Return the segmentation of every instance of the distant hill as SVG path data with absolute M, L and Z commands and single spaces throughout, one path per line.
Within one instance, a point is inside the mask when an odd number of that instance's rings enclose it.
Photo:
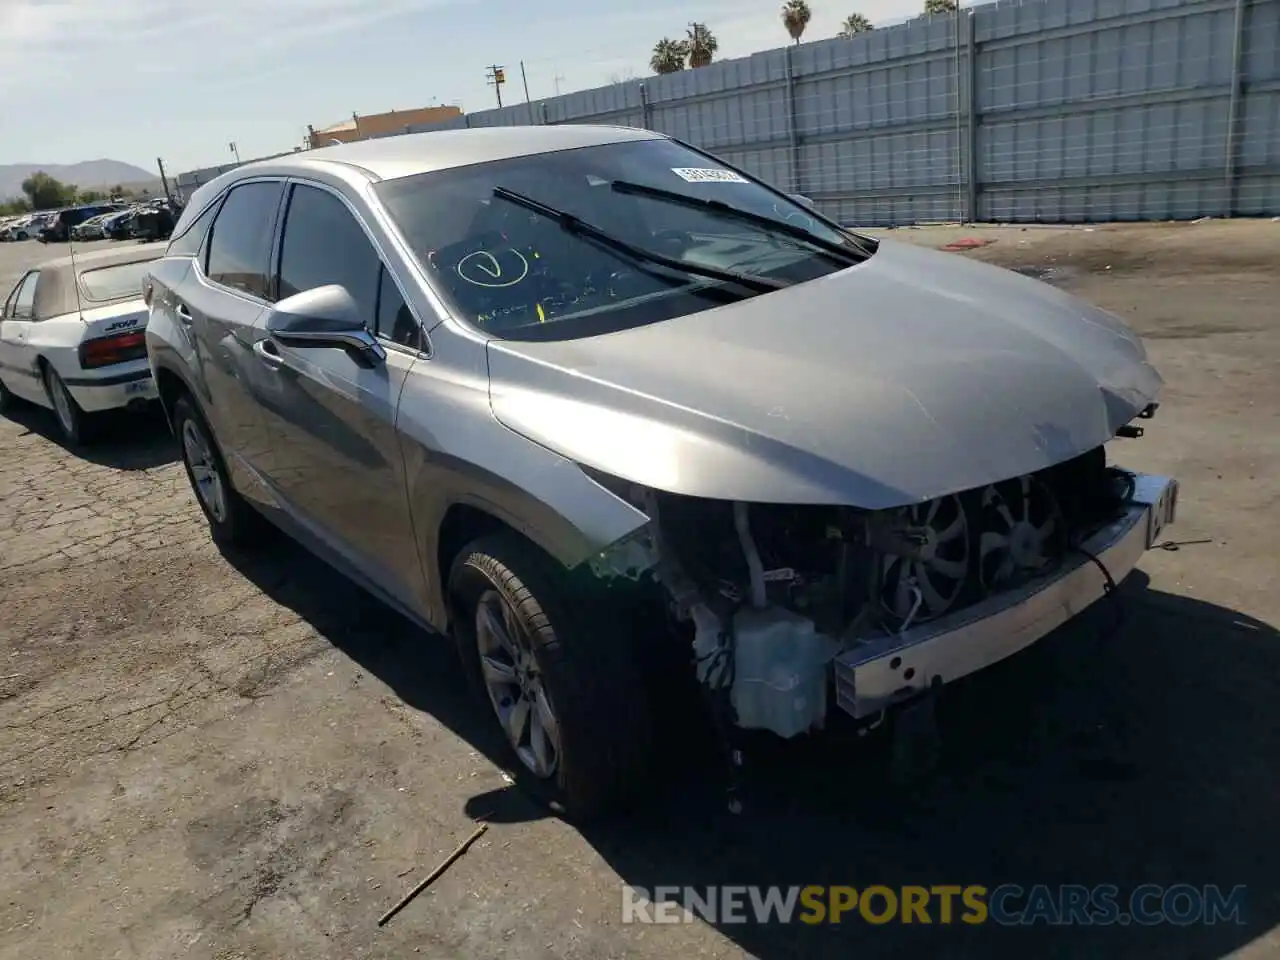
M 67 165 L 55 164 L 22 164 L 0 165 L 0 200 L 15 198 L 22 195 L 21 183 L 35 172 L 42 171 L 64 183 L 74 184 L 81 189 L 98 189 L 107 188 L 118 184 L 128 186 L 150 185 L 154 193 L 161 193 L 157 174 L 130 164 L 108 159 L 99 159 Z

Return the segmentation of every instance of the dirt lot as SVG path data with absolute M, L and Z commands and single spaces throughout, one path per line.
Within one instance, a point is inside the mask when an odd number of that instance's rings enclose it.
M 878 787 L 879 761 L 831 742 L 758 760 L 746 814 L 730 819 L 701 783 L 697 750 L 674 750 L 669 795 L 632 824 L 582 832 L 543 816 L 506 785 L 484 715 L 464 697 L 453 654 L 285 542 L 250 560 L 213 549 L 159 421 L 121 419 L 114 437 L 80 458 L 53 442 L 50 417 L 27 409 L 0 423 L 0 957 L 278 958 L 431 957 L 605 958 L 891 956 L 1177 957 L 1280 956 L 1280 637 L 1280 305 L 1280 223 L 1266 222 L 1174 226 L 894 231 L 894 239 L 938 245 L 962 235 L 998 241 L 970 255 L 1035 271 L 1116 311 L 1144 334 L 1169 387 L 1146 439 L 1124 442 L 1125 462 L 1183 479 L 1178 538 L 1213 541 L 1149 555 L 1123 591 L 1128 617 L 1111 637 L 1114 609 L 1101 607 L 1020 657 L 955 687 L 945 701 L 947 733 L 939 776 L 904 796 Z M 1248 884 L 1248 925 L 1095 929 L 889 926 L 621 925 L 621 884 L 1001 884 Z M 382 929 L 376 918 L 472 830 L 472 818 L 487 814 L 494 826 L 435 886 Z M 3 287 L 45 250 L 32 243 L 0 246 Z

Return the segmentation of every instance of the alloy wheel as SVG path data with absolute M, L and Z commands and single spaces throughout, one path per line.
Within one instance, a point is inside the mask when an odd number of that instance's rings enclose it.
M 200 426 L 192 419 L 186 419 L 182 426 L 182 439 L 185 458 L 191 474 L 197 495 L 214 520 L 219 523 L 226 522 L 228 515 L 227 500 L 222 478 L 216 463 L 211 445 Z
M 539 778 L 547 779 L 556 772 L 560 756 L 559 723 L 527 633 L 514 610 L 498 591 L 490 589 L 483 594 L 476 605 L 475 632 L 483 681 L 490 700 L 506 735 L 522 764 Z

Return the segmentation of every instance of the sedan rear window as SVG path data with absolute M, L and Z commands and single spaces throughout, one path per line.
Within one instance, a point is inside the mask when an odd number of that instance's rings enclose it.
M 126 299 L 142 296 L 142 283 L 152 264 L 153 260 L 145 260 L 85 271 L 80 275 L 81 286 L 86 298 L 93 301 L 102 302 Z
M 530 155 L 384 181 L 374 188 L 434 284 L 460 318 L 492 335 L 513 339 L 558 339 L 590 335 L 687 314 L 841 270 L 868 253 L 859 240 L 788 197 L 677 142 L 653 138 Z M 729 274 L 757 282 L 734 283 Z

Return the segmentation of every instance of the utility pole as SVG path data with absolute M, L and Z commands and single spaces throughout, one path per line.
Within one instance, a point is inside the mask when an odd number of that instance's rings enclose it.
M 560 84 L 566 78 L 562 75 L 556 73 L 553 77 L 554 92 L 556 96 L 560 96 Z
M 528 88 L 527 77 L 523 60 L 520 64 L 521 75 L 525 98 L 528 116 L 528 123 L 532 126 L 534 122 L 532 106 Z
M 487 82 L 494 87 L 496 94 L 499 110 L 503 106 L 502 101 L 501 88 L 505 81 L 505 68 L 500 65 L 490 65 L 487 69 Z
M 527 75 L 525 69 L 524 61 L 520 61 L 520 67 L 521 75 L 526 104 L 531 102 L 527 80 Z
M 166 198 L 172 200 L 172 196 L 164 165 L 162 158 L 158 157 L 156 160 Z
M 238 152 L 237 144 L 233 141 L 229 143 L 229 147 L 230 151 L 235 158 L 237 164 L 241 163 L 240 162 L 240 158 Z

